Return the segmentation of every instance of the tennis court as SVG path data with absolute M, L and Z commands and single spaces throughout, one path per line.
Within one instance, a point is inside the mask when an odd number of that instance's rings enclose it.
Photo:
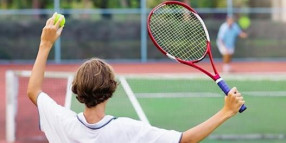
M 174 129 L 179 131 L 183 131 L 198 124 L 207 119 L 218 111 L 223 105 L 223 94 L 213 81 L 203 77 L 191 75 L 178 76 L 174 75 L 156 76 L 126 76 L 127 81 L 138 100 L 149 121 L 152 125 L 168 129 Z M 286 115 L 282 113 L 286 106 L 286 91 L 285 87 L 286 83 L 286 76 L 282 75 L 273 77 L 272 75 L 239 75 L 225 78 L 229 85 L 238 87 L 244 96 L 248 106 L 247 112 L 237 116 L 227 122 L 220 127 L 204 142 L 206 143 L 225 142 L 229 143 L 236 142 L 254 143 L 259 142 L 273 142 L 281 143 L 286 141 L 285 134 L 286 130 L 285 125 Z M 109 104 L 107 108 L 108 114 L 119 116 L 126 116 L 139 119 L 125 92 L 120 84 L 119 88 Z M 82 112 L 83 106 L 78 104 L 73 97 L 72 109 L 78 112 Z
M 174 129 L 179 131 L 183 131 L 200 123 L 216 113 L 223 105 L 223 94 L 214 82 L 204 75 L 193 69 L 186 66 L 175 63 L 151 63 L 147 64 L 112 64 L 117 74 L 125 78 L 140 104 L 147 118 L 152 125 L 168 129 Z M 233 67 L 236 71 L 236 73 L 221 75 L 230 86 L 235 86 L 241 91 L 245 98 L 248 107 L 247 111 L 234 117 L 220 127 L 207 139 L 202 143 L 239 143 L 243 142 L 250 143 L 281 143 L 285 142 L 285 122 L 286 118 L 284 113 L 286 97 L 286 87 L 285 89 L 286 78 L 284 62 L 235 62 Z M 19 87 L 15 89 L 15 84 L 9 88 L 18 92 L 17 105 L 18 110 L 16 120 L 16 140 L 25 143 L 32 142 L 39 143 L 46 142 L 44 134 L 39 131 L 38 124 L 37 110 L 30 102 L 26 96 L 26 89 L 29 74 L 23 71 L 23 75 L 17 77 Z M 48 77 L 45 79 L 44 90 L 46 92 L 61 105 L 64 105 L 68 78 L 58 78 L 63 75 L 69 77 L 72 73 L 79 65 L 47 65 Z M 123 83 L 120 83 L 118 89 L 108 105 L 107 110 L 108 113 L 118 117 L 123 116 L 139 119 L 137 114 L 130 101 L 122 87 Z M 5 94 L 5 72 L 8 69 L 16 71 L 31 69 L 31 65 L 6 65 L 0 70 L 1 76 L 2 90 L 3 99 Z M 71 106 L 74 111 L 81 112 L 83 107 L 76 102 L 73 97 Z M 5 108 L 5 103 L 4 100 L 1 109 L 4 114 Z M 208 69 L 208 65 L 203 63 L 202 66 Z M 4 126 L 4 115 L 1 120 Z M 217 63 L 218 67 L 221 67 L 221 63 Z M 4 127 L 1 130 L 4 136 Z M 272 68 L 267 68 L 270 63 Z

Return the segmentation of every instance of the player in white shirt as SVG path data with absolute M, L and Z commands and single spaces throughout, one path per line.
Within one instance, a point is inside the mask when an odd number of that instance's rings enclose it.
M 55 13 L 47 22 L 42 32 L 38 54 L 34 65 L 32 71 L 28 86 L 27 93 L 30 99 L 38 108 L 40 119 L 40 128 L 45 134 L 50 143 L 131 143 L 185 143 L 200 142 L 224 122 L 236 114 L 241 106 L 244 102 L 243 98 L 236 88 L 232 88 L 229 94 L 225 99 L 225 104 L 223 108 L 206 121 L 182 133 L 177 131 L 161 129 L 130 118 L 121 117 L 117 118 L 110 115 L 105 115 L 105 106 L 109 98 L 111 97 L 117 86 L 115 79 L 114 73 L 110 65 L 99 59 L 95 58 L 87 61 L 79 67 L 74 79 L 72 86 L 72 91 L 77 94 L 76 98 L 86 106 L 84 111 L 78 114 L 57 104 L 55 101 L 42 91 L 42 86 L 47 58 L 51 49 L 53 44 L 60 35 L 63 29 L 59 24 L 62 18 L 54 25 Z

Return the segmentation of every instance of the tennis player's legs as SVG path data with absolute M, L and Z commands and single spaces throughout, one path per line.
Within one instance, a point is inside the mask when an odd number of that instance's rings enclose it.
M 234 52 L 234 48 L 229 48 L 225 46 L 222 42 L 218 41 L 217 40 L 217 45 L 220 53 L 222 54 L 223 58 L 223 72 L 227 73 L 231 71 L 231 68 L 230 63 L 232 59 L 232 56 Z

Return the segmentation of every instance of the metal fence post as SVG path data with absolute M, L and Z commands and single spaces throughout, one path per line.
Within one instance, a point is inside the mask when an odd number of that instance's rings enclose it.
M 146 27 L 147 29 L 146 22 L 146 15 L 147 17 L 146 10 L 146 0 L 142 0 L 140 1 L 141 3 L 141 11 L 140 9 L 141 13 L 141 47 L 140 45 L 141 51 L 141 62 L 146 62 L 147 60 L 147 34 Z
M 228 17 L 232 17 L 233 15 L 233 5 L 232 0 L 227 0 L 227 15 Z
M 61 61 L 61 41 L 60 36 L 57 41 L 55 43 L 55 49 L 54 49 L 55 51 L 54 55 L 54 59 L 55 63 L 60 63 Z M 54 0 L 54 8 L 55 12 L 60 12 L 60 0 Z

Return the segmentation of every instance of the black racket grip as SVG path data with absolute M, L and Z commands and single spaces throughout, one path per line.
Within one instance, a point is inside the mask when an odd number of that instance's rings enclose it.
M 221 78 L 220 78 L 216 81 L 218 85 L 225 94 L 227 96 L 230 90 L 229 86 L 227 85 L 225 81 Z M 244 104 L 240 107 L 239 113 L 240 113 L 244 112 L 247 108 Z

